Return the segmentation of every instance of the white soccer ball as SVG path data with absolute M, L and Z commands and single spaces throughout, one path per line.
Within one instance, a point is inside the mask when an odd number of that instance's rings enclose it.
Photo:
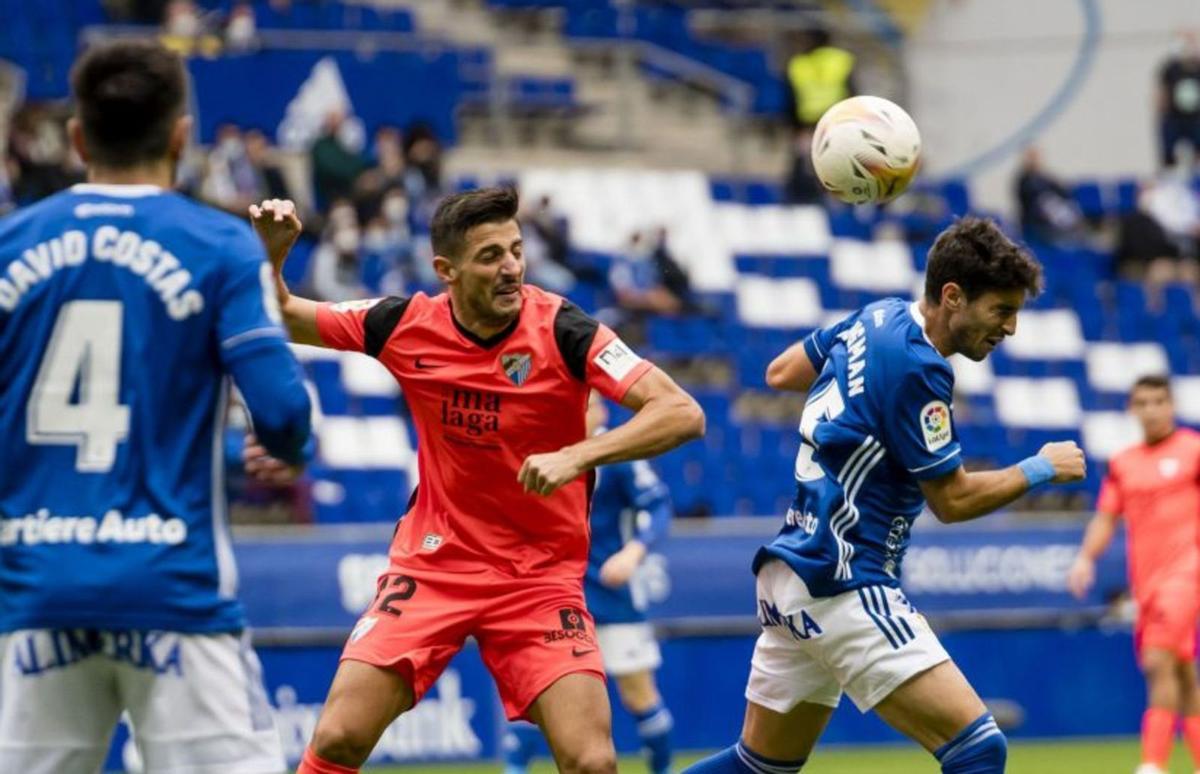
M 889 201 L 902 193 L 909 185 L 919 167 L 921 140 L 917 126 L 907 112 L 889 100 L 872 96 L 857 96 L 839 102 L 827 110 L 818 122 L 813 137 L 811 154 L 815 172 L 823 185 L 836 199 L 853 204 Z

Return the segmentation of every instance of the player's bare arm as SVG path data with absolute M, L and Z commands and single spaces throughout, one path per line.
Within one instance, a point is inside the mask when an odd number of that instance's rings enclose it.
M 618 588 L 627 584 L 633 576 L 637 568 L 645 557 L 648 549 L 645 544 L 635 538 L 626 543 L 620 550 L 608 558 L 600 567 L 599 576 L 602 584 L 611 588 Z
M 1067 587 L 1076 598 L 1082 599 L 1095 583 L 1095 562 L 1104 552 L 1111 542 L 1116 532 L 1118 514 L 1098 510 L 1087 526 L 1080 551 L 1068 573 Z
M 1019 464 L 1000 470 L 968 473 L 960 467 L 948 475 L 919 483 L 930 509 L 939 520 L 945 523 L 963 522 L 983 516 L 1014 501 L 1030 489 L 1030 480 Z M 1052 483 L 1064 483 L 1082 480 L 1087 472 L 1083 451 L 1072 441 L 1045 444 L 1037 455 L 1047 461 L 1053 469 Z
M 295 203 L 290 200 L 271 199 L 249 207 L 251 221 L 266 250 L 271 263 L 280 306 L 286 327 L 292 340 L 299 343 L 321 346 L 325 345 L 318 334 L 316 318 L 319 303 L 291 294 L 281 272 L 290 251 L 301 231 L 302 225 L 296 213 Z
M 766 382 L 773 390 L 806 392 L 816 379 L 818 375 L 805 350 L 803 340 L 793 344 L 770 363 L 766 373 Z
M 528 456 L 517 476 L 526 491 L 547 495 L 592 469 L 601 465 L 656 456 L 704 434 L 705 417 L 698 403 L 659 368 L 655 367 L 648 371 L 631 386 L 621 403 L 636 412 L 629 421 L 610 431 L 554 452 Z

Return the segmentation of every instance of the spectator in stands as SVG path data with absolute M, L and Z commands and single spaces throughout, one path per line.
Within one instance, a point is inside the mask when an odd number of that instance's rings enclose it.
M 265 199 L 292 199 L 290 188 L 280 166 L 274 161 L 272 148 L 266 136 L 260 130 L 249 130 L 244 135 L 245 154 L 255 176 L 255 188 L 257 193 L 253 198 L 256 202 Z
M 249 156 L 241 130 L 233 124 L 225 124 L 218 128 L 216 140 L 208 156 L 204 178 L 201 187 L 201 197 L 216 206 L 240 214 L 252 203 L 259 200 L 259 180 L 257 171 Z
M 407 206 L 406 162 L 404 155 L 402 135 L 396 127 L 384 126 L 376 131 L 374 146 L 374 165 L 361 174 L 356 182 L 356 192 L 355 199 L 359 217 L 361 222 L 369 222 L 378 216 L 384 198 L 394 190 L 405 191 Z
M 834 104 L 855 94 L 853 75 L 856 62 L 853 53 L 832 44 L 828 31 L 819 28 L 808 31 L 802 37 L 798 52 L 790 58 L 787 67 L 787 98 L 788 120 L 797 130 L 811 131 L 825 111 Z
M 811 156 L 811 132 L 804 131 L 795 133 L 792 144 L 791 164 L 784 185 L 784 196 L 786 204 L 803 205 L 820 203 L 824 197 L 824 189 L 816 175 Z
M 1193 162 L 1200 148 L 1200 38 L 1194 30 L 1181 35 L 1179 52 L 1168 58 L 1159 71 L 1158 112 L 1161 145 L 1160 156 L 1162 165 L 1169 168 L 1176 164 L 1179 143 L 1187 144 Z
M 1139 197 L 1139 206 L 1157 221 L 1178 247 L 1180 254 L 1186 257 L 1197 257 L 1197 244 L 1200 239 L 1200 198 L 1190 185 L 1187 174 L 1179 171 L 1167 171 L 1151 184 L 1145 186 Z
M 82 165 L 68 145 L 63 120 L 50 109 L 36 106 L 22 108 L 13 118 L 9 139 L 7 171 L 11 189 L 11 195 L 17 204 L 33 202 L 83 180 Z
M 1144 280 L 1151 284 L 1159 284 L 1176 278 L 1176 265 L 1180 263 L 1180 253 L 1178 245 L 1172 240 L 1159 222 L 1147 211 L 1148 193 L 1154 183 L 1145 183 L 1139 192 L 1137 209 L 1121 216 L 1118 223 L 1118 234 L 1115 256 L 1118 273 L 1124 278 L 1136 281 Z
M 627 316 L 638 317 L 647 314 L 673 316 L 678 314 L 684 309 L 684 299 L 672 292 L 666 285 L 654 255 L 663 247 L 662 240 L 666 233 L 660 230 L 657 241 L 652 242 L 641 232 L 636 232 L 631 236 L 628 249 L 614 260 L 609 273 L 609 280 L 619 307 Z
M 522 228 L 523 246 L 527 275 L 532 283 L 557 293 L 564 294 L 573 288 L 577 279 L 569 263 L 570 253 L 566 218 L 555 211 L 550 197 L 545 195 L 537 199 L 534 205 L 521 211 L 518 216 Z
M 312 257 L 311 284 L 315 294 L 320 300 L 337 302 L 363 298 L 370 295 L 363 281 L 363 269 L 364 259 L 361 232 L 354 207 L 349 200 L 339 200 L 330 208 L 325 237 L 315 250 Z
M 204 30 L 199 11 L 192 0 L 171 0 L 165 7 L 162 19 L 162 31 L 164 35 L 174 38 L 191 39 L 199 37 Z
M 375 295 L 410 295 L 406 292 L 409 282 L 422 279 L 413 263 L 412 239 L 409 224 L 409 204 L 403 188 L 392 188 L 383 197 L 377 213 L 368 223 L 363 235 L 363 248 L 365 255 L 363 271 L 363 282 Z
M 423 121 L 410 126 L 404 138 L 404 146 L 405 158 L 408 168 L 406 179 L 410 201 L 428 201 L 440 195 L 442 188 L 442 146 L 432 127 Z
M 247 2 L 237 2 L 232 7 L 224 30 L 226 50 L 233 52 L 248 52 L 256 50 L 258 46 L 257 22 L 253 6 Z
M 1016 194 L 1022 231 L 1025 238 L 1049 244 L 1058 244 L 1075 240 L 1082 235 L 1084 224 L 1083 217 L 1069 190 L 1055 177 L 1044 169 L 1039 151 L 1031 146 L 1024 153 L 1016 184 Z
M 321 135 L 312 146 L 310 152 L 315 196 L 319 206 L 324 203 L 353 196 L 356 182 L 369 165 L 357 146 L 345 114 L 337 109 L 328 114 Z

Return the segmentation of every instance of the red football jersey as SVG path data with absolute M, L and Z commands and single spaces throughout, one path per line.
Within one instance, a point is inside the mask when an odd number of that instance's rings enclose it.
M 511 575 L 583 577 L 589 545 L 589 480 L 585 474 L 547 497 L 526 493 L 516 478 L 526 456 L 555 451 L 585 439 L 585 412 L 590 387 L 617 402 L 652 365 L 635 354 L 611 331 L 560 297 L 526 284 L 520 316 L 509 328 L 484 341 L 454 320 L 448 294 L 322 305 L 317 312 L 317 332 L 329 347 L 364 352 L 377 358 L 398 380 L 417 427 L 420 482 L 409 510 L 399 523 L 390 551 L 391 565 L 413 572 L 480 573 L 492 568 Z
M 1128 533 L 1128 571 L 1135 598 L 1139 599 L 1157 592 L 1160 584 L 1173 584 L 1194 597 L 1197 577 L 1200 572 L 1200 547 L 1196 544 L 1200 525 L 1200 434 L 1181 427 L 1170 436 L 1155 444 L 1140 443 L 1112 457 L 1097 502 L 1098 511 L 1125 516 Z

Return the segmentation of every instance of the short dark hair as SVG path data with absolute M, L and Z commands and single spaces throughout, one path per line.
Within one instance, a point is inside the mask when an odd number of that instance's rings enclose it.
M 1171 387 L 1169 378 L 1165 375 L 1159 374 L 1147 374 L 1139 377 L 1134 383 L 1130 390 L 1130 396 L 1140 388 L 1161 389 L 1171 392 Z
M 940 301 L 943 287 L 952 282 L 960 286 L 970 301 L 989 291 L 1023 289 L 1028 296 L 1036 296 L 1041 292 L 1043 283 L 1041 266 L 1030 253 L 1004 235 L 997 224 L 989 219 L 968 216 L 958 220 L 939 235 L 929 253 L 925 281 L 925 295 L 929 301 L 936 304 Z
M 76 63 L 71 72 L 71 84 L 87 150 L 91 160 L 103 166 L 125 168 L 163 159 L 168 153 L 171 133 L 177 118 L 184 113 L 187 90 L 187 78 L 181 58 L 158 43 L 150 40 L 124 40 L 92 47 Z
M 515 219 L 519 208 L 519 197 L 514 187 L 500 186 L 470 190 L 447 197 L 438 205 L 431 224 L 431 240 L 434 253 L 456 260 L 461 259 L 467 233 L 476 226 L 487 223 L 498 223 Z

